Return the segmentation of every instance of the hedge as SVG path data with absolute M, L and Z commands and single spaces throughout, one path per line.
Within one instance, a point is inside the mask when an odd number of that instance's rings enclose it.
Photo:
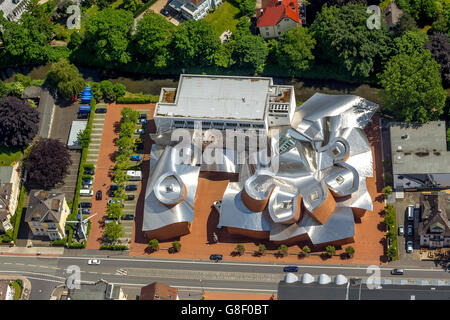
M 63 239 L 51 241 L 50 244 L 52 246 L 65 246 L 67 241 L 67 238 L 63 238 Z
M 81 242 L 83 243 L 72 243 L 72 244 L 67 246 L 68 249 L 84 249 L 86 246 L 86 241 Z
M 139 95 L 137 96 L 124 96 L 117 99 L 117 103 L 120 104 L 139 104 L 152 103 L 156 103 L 160 100 L 158 95 Z
M 12 240 L 16 243 L 17 238 L 20 226 L 22 213 L 23 213 L 23 207 L 25 192 L 25 188 L 24 184 L 22 184 L 19 199 L 18 206 L 16 210 L 15 217 L 14 231 Z
M 128 250 L 128 246 L 124 245 L 102 245 L 100 248 L 100 250 L 110 250 L 119 251 Z
M 158 0 L 151 0 L 144 4 L 135 11 L 133 15 L 135 19 L 138 16 L 145 11 L 153 4 Z

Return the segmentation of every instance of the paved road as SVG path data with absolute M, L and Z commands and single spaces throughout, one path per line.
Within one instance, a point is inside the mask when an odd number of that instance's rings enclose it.
M 88 257 L 45 257 L 1 256 L 0 261 L 0 272 L 15 272 L 28 277 L 37 284 L 37 293 L 33 285 L 31 298 L 44 299 L 56 285 L 64 283 L 65 279 L 70 275 L 66 273 L 67 266 L 75 265 L 79 267 L 82 281 L 91 282 L 101 279 L 124 286 L 141 287 L 157 280 L 180 289 L 197 291 L 201 290 L 239 292 L 272 293 L 276 292 L 278 283 L 284 276 L 282 264 L 245 263 L 229 262 L 224 261 L 217 263 L 204 261 L 122 258 L 121 257 L 101 258 L 101 265 L 87 265 Z M 368 277 L 365 266 L 304 265 L 300 265 L 300 273 L 309 273 L 316 276 L 322 273 L 332 276 L 343 273 L 346 277 Z M 405 268 L 405 275 L 394 279 L 436 279 L 450 281 L 450 273 L 446 272 L 440 268 Z M 381 277 L 393 278 L 390 274 L 391 268 L 381 268 Z

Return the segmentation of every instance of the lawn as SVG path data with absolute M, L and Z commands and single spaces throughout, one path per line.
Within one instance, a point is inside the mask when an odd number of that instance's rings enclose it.
M 8 166 L 13 162 L 20 160 L 21 154 L 21 149 L 19 148 L 13 148 L 15 147 L 9 148 L 4 146 L 0 146 L 0 166 Z
M 13 288 L 15 292 L 14 293 L 14 300 L 19 300 L 21 296 L 22 292 L 22 282 L 19 280 L 13 282 Z
M 233 32 L 235 31 L 238 21 L 238 17 L 240 10 L 235 6 L 228 1 L 224 1 L 216 10 L 214 13 L 210 13 L 203 19 L 209 22 L 221 35 L 227 28 Z

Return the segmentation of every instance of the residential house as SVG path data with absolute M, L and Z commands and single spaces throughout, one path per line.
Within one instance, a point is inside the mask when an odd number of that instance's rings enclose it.
M 9 21 L 18 21 L 23 13 L 26 11 L 26 7 L 29 2 L 29 0 L 0 0 L 0 11 L 4 12 L 3 13 L 3 16 Z
M 290 29 L 302 25 L 302 22 L 300 18 L 298 1 L 292 0 L 272 0 L 264 6 L 256 11 L 256 24 L 262 37 L 265 39 L 276 38 Z
M 70 211 L 65 199 L 65 194 L 59 191 L 51 192 L 40 190 L 32 190 L 30 193 L 30 199 L 26 214 L 25 221 L 29 226 L 32 231 L 34 236 L 48 236 L 52 240 L 58 240 L 65 237 L 65 223 Z
M 59 296 L 60 300 L 127 300 L 127 295 L 123 291 L 120 286 L 113 284 L 109 283 L 101 278 L 100 280 L 95 283 L 85 284 L 80 284 L 80 289 L 69 289 L 66 291 L 59 292 Z
M 199 20 L 205 17 L 209 11 L 213 6 L 217 7 L 222 4 L 222 0 L 174 0 L 169 3 L 169 8 L 171 8 L 182 15 L 182 17 L 188 20 Z
M 418 234 L 420 237 L 420 243 L 421 247 L 435 248 L 450 247 L 450 195 L 443 192 L 434 192 L 431 194 L 421 194 L 421 200 L 422 212 L 419 224 Z
M 391 156 L 392 162 L 393 184 L 395 190 L 418 190 L 441 189 L 450 188 L 450 153 L 447 149 L 446 130 L 445 121 L 431 121 L 425 124 L 419 123 L 390 123 L 390 130 Z
M 18 204 L 18 199 L 20 191 L 20 168 L 18 162 L 12 166 L 6 166 L 0 167 L 0 232 L 5 232 L 13 228 L 10 222 L 10 218 L 14 215 Z
M 159 282 L 155 282 L 141 288 L 141 292 L 138 300 L 179 300 L 178 294 L 178 290 L 165 284 Z

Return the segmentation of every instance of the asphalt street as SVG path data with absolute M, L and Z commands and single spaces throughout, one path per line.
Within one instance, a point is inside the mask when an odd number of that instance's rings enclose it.
M 155 281 L 159 281 L 186 291 L 198 292 L 200 290 L 237 292 L 276 293 L 278 282 L 284 278 L 283 268 L 285 264 L 227 262 L 223 261 L 218 263 L 207 261 L 149 259 L 126 257 L 119 257 L 101 258 L 101 265 L 88 265 L 88 259 L 98 257 L 70 257 L 66 256 L 49 257 L 0 256 L 0 273 L 15 273 L 28 277 L 32 283 L 31 299 L 49 299 L 51 291 L 58 285 L 62 284 L 72 274 L 67 272 L 69 266 L 79 266 L 81 281 L 86 282 L 94 282 L 100 279 L 127 287 L 141 287 Z M 367 266 L 317 265 L 307 265 L 299 264 L 299 274 L 308 273 L 317 276 L 323 273 L 333 276 L 341 273 L 348 278 L 355 277 L 365 278 L 371 275 L 367 271 Z M 394 276 L 390 275 L 391 267 L 380 268 L 382 278 L 399 279 L 450 280 L 450 273 L 439 267 L 431 268 L 404 268 L 405 272 L 404 276 Z

